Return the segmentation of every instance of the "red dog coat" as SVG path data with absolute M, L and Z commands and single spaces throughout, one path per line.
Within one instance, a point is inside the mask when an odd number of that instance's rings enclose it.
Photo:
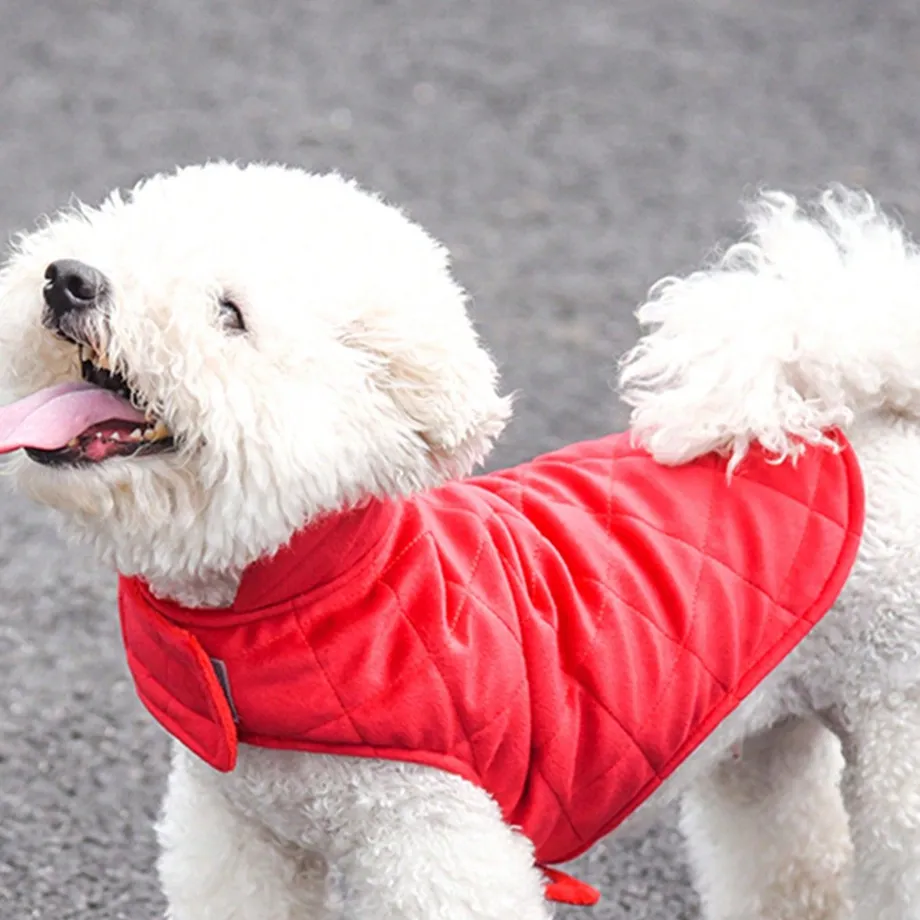
M 129 665 L 142 702 L 168 731 L 218 770 L 233 770 L 239 744 L 416 762 L 457 774 L 492 794 L 507 821 L 532 839 L 539 864 L 572 860 L 629 815 L 794 647 L 833 604 L 854 562 L 865 516 L 861 480 L 853 450 L 808 449 L 797 462 L 771 463 L 755 449 L 728 480 L 725 460 L 712 455 L 674 469 L 659 466 L 621 434 L 571 446 L 509 470 L 458 482 L 403 500 L 380 502 L 329 517 L 301 532 L 278 554 L 247 569 L 232 607 L 218 610 L 189 610 L 154 597 L 137 578 L 120 580 L 120 611 Z M 587 901 L 594 898 L 552 874 L 551 897 Z

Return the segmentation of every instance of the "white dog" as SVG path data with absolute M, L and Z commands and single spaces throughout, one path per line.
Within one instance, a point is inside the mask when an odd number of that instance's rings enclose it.
M 373 554 L 364 508 L 420 508 L 410 498 L 430 491 L 442 515 L 463 506 L 471 493 L 456 485 L 485 455 L 509 416 L 509 401 L 496 393 L 496 369 L 473 331 L 443 250 L 401 213 L 341 179 L 274 167 L 215 164 L 150 179 L 124 198 L 57 216 L 18 241 L 0 279 L 0 376 L 13 405 L 0 412 L 0 449 L 13 452 L 16 481 L 30 496 L 62 512 L 71 530 L 122 574 L 122 614 L 132 671 L 146 705 L 178 738 L 160 827 L 160 872 L 172 920 L 300 920 L 338 912 L 361 918 L 546 918 L 546 878 L 535 864 L 536 835 L 516 828 L 495 798 L 448 758 L 373 757 L 355 706 L 333 699 L 355 732 L 354 757 L 314 751 L 340 743 L 344 734 L 283 751 L 253 734 L 237 748 L 236 727 L 258 703 L 271 735 L 275 685 L 245 698 L 245 676 L 201 645 L 224 628 L 232 604 L 248 613 L 221 641 L 233 656 L 278 662 L 253 584 L 285 601 L 286 623 L 310 631 L 294 614 L 288 582 L 308 577 L 281 549 L 308 534 L 311 591 L 343 557 L 358 574 Z M 831 608 L 804 637 L 796 632 L 744 696 L 650 797 L 650 807 L 683 796 L 683 828 L 709 920 L 918 920 L 920 904 L 920 255 L 866 197 L 836 191 L 807 212 L 783 195 L 766 196 L 751 210 L 752 235 L 705 271 L 657 286 L 638 318 L 653 328 L 623 363 L 622 382 L 641 456 L 643 478 L 689 476 L 702 469 L 727 504 L 750 469 L 794 487 L 821 455 L 833 469 L 855 452 L 866 488 L 866 519 L 856 558 L 842 561 L 846 584 Z M 553 458 L 533 468 L 552 501 L 522 472 L 483 480 L 511 509 L 533 521 L 566 505 Z M 415 676 L 398 654 L 377 662 L 374 641 L 336 655 L 307 632 L 307 650 L 329 652 L 332 667 L 376 668 L 381 691 Z M 577 533 L 555 532 L 560 565 L 599 535 L 576 509 Z M 476 556 L 513 568 L 514 541 L 496 526 Z M 460 613 L 444 634 L 461 644 L 492 615 Z M 574 588 L 543 559 L 549 603 Z M 505 663 L 486 661 L 470 679 L 489 690 Z M 429 557 L 446 569 L 459 546 L 440 547 Z M 750 577 L 771 565 L 771 546 L 761 546 Z M 719 606 L 711 616 L 730 631 L 735 610 Z M 507 582 L 519 601 L 540 591 Z M 292 666 L 317 671 L 319 653 Z M 600 737 L 580 738 L 590 760 Z M 314 687 L 307 708 L 327 706 Z M 380 643 L 391 641 L 388 622 L 379 622 Z M 505 732 L 514 740 L 522 729 L 516 716 Z

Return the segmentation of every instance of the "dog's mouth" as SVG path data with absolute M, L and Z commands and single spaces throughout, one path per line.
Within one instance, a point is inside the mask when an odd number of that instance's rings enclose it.
M 24 449 L 32 460 L 46 465 L 71 466 L 100 463 L 115 458 L 144 456 L 174 449 L 175 441 L 165 424 L 153 416 L 122 375 L 112 368 L 107 357 L 90 346 L 79 343 L 82 380 L 55 385 L 0 409 L 0 454 Z

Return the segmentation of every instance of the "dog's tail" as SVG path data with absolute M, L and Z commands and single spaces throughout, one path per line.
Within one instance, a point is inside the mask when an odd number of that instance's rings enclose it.
M 848 426 L 859 412 L 886 409 L 920 417 L 920 257 L 900 227 L 884 216 L 869 196 L 835 187 L 804 208 L 787 194 L 766 192 L 748 207 L 749 232 L 745 240 L 729 248 L 711 267 L 684 278 L 667 278 L 657 284 L 637 314 L 641 325 L 651 328 L 621 363 L 620 386 L 623 399 L 633 407 L 631 423 L 636 436 L 661 462 L 680 463 L 712 450 L 728 451 L 736 464 L 754 441 L 781 457 L 796 455 L 805 443 L 826 443 L 828 428 Z

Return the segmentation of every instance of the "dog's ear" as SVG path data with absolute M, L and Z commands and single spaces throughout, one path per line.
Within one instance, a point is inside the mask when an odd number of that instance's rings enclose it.
M 349 328 L 346 343 L 361 350 L 370 358 L 371 376 L 377 388 L 389 398 L 401 417 L 424 446 L 439 479 L 466 476 L 488 454 L 495 439 L 502 431 L 511 414 L 511 399 L 497 392 L 498 376 L 496 365 L 469 327 L 456 336 L 447 335 L 441 328 L 436 335 L 425 335 L 423 330 L 413 330 L 418 334 L 410 341 L 396 338 L 359 322 Z

